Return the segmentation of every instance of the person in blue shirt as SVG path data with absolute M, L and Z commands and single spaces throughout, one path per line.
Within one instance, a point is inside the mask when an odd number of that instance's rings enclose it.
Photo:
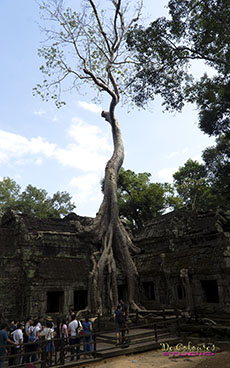
M 11 343 L 11 344 L 15 345 L 17 344 L 8 338 L 8 334 L 6 330 L 7 329 L 7 325 L 5 323 L 3 324 L 2 325 L 0 331 L 0 368 L 2 368 L 4 363 L 6 352 L 6 347 L 7 343 Z
M 85 358 L 87 354 L 88 355 L 93 358 L 91 354 L 93 350 L 92 341 L 92 322 L 87 318 L 85 318 L 85 322 L 82 323 L 83 328 L 84 332 L 83 339 L 84 350 Z
M 117 337 L 116 345 L 122 344 L 122 334 L 124 326 L 124 314 L 122 308 L 122 307 L 119 303 L 115 311 L 114 315 L 116 330 L 116 339 Z

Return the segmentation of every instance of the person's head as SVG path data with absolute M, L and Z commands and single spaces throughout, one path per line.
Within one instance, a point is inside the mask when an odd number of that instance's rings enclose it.
M 71 319 L 72 321 L 76 319 L 76 314 L 74 313 L 71 314 Z
M 22 330 L 23 328 L 24 327 L 22 323 L 18 323 L 17 328 Z
M 62 321 L 62 325 L 66 324 L 66 318 L 63 318 Z
M 50 321 L 46 321 L 46 327 L 51 328 L 52 328 L 52 322 Z
M 6 323 L 2 323 L 0 329 L 2 330 L 6 330 L 7 328 L 7 324 Z
M 89 322 L 89 318 L 87 317 L 85 317 L 85 321 L 86 323 Z
M 27 323 L 30 327 L 31 326 L 33 325 L 33 321 L 31 317 L 29 318 L 28 319 Z

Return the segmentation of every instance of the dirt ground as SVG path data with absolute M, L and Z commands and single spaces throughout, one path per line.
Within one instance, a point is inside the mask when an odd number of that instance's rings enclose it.
M 206 357 L 202 356 L 194 357 L 182 357 L 176 358 L 163 356 L 162 351 L 158 350 L 151 351 L 139 354 L 135 354 L 102 360 L 101 362 L 86 364 L 82 365 L 81 368 L 147 368 L 230 368 L 230 348 L 217 352 L 214 356 Z

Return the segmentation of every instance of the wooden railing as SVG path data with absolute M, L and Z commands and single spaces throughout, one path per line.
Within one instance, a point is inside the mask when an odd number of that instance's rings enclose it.
M 94 358 L 102 356 L 107 353 L 113 354 L 116 351 L 123 348 L 128 348 L 140 346 L 142 344 L 151 344 L 159 342 L 166 342 L 168 337 L 176 336 L 180 336 L 180 319 L 178 315 L 174 316 L 174 318 L 167 319 L 166 314 L 164 314 L 162 319 L 154 322 L 146 324 L 146 323 L 124 327 L 121 332 L 122 336 L 122 340 L 118 347 L 116 344 L 116 333 L 115 329 L 93 332 L 92 335 L 92 341 L 86 344 L 92 344 L 92 353 L 86 353 Z M 65 365 L 71 362 L 71 349 L 74 350 L 74 362 L 76 363 L 77 350 L 79 347 L 81 359 L 84 353 L 82 350 L 84 337 L 80 337 L 80 344 L 70 344 L 70 339 L 66 340 L 63 338 L 54 338 L 52 342 L 54 349 L 50 357 L 47 352 L 47 346 L 48 342 L 43 337 L 38 341 L 36 345 L 33 343 L 25 343 L 19 348 L 17 353 L 13 345 L 6 345 L 2 347 L 8 349 L 8 354 L 5 355 L 5 366 L 8 365 L 12 368 L 17 367 L 25 367 L 26 363 L 34 363 L 41 368 L 45 368 L 49 366 Z M 82 358 L 80 363 L 83 363 Z

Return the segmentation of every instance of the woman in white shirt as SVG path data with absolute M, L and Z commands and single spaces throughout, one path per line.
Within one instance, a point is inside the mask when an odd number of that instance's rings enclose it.
M 54 342 L 53 340 L 56 334 L 54 330 L 52 322 L 48 321 L 47 320 L 46 326 L 40 333 L 40 335 L 45 337 L 45 339 L 46 343 L 47 341 L 46 350 L 48 357 L 48 364 L 52 365 L 52 353 L 55 352 L 55 347 Z

